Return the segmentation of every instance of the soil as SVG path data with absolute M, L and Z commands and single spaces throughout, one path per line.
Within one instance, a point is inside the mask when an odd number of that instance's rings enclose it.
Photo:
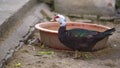
M 14 56 L 10 62 L 6 65 L 6 68 L 120 68 L 120 41 L 119 43 L 120 39 L 120 24 L 118 23 L 114 23 L 113 25 L 113 22 L 97 22 L 95 23 L 100 24 L 113 28 L 111 27 L 115 27 L 116 28 L 116 32 L 111 36 L 110 35 L 108 42 L 106 43 L 110 46 L 106 48 L 95 52 L 79 52 L 79 55 L 81 55 L 81 57 L 77 59 L 72 58 L 74 57 L 74 51 L 57 50 L 52 48 L 50 48 L 44 45 L 31 45 L 33 46 L 23 45 L 23 47 L 21 49 L 16 52 L 15 52 Z M 39 33 L 36 30 L 35 36 L 39 37 L 38 36 Z M 40 53 L 42 52 L 50 52 L 48 53 Z

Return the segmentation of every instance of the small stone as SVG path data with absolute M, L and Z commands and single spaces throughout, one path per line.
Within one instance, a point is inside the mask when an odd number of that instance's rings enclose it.
M 110 21 L 114 20 L 114 17 L 108 17 L 102 16 L 98 19 L 103 20 Z
M 118 45 L 114 44 L 113 46 L 116 47 Z
M 86 19 L 96 20 L 97 19 L 97 15 L 83 15 L 83 18 Z
M 91 23 L 92 21 L 93 20 L 85 19 L 78 19 L 80 20 L 76 20 L 76 22 L 80 22 L 87 23 Z

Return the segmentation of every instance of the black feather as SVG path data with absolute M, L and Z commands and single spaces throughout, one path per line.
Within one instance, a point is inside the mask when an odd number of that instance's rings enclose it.
M 92 47 L 94 47 L 95 44 L 99 41 L 107 37 L 108 36 L 113 34 L 111 33 L 115 31 L 115 28 L 109 29 L 103 32 L 100 32 L 92 30 L 81 29 L 77 28 L 69 30 L 66 30 L 66 26 L 61 26 L 59 29 L 58 33 L 58 37 L 61 43 L 62 43 L 66 46 L 74 50 L 87 51 L 91 51 Z

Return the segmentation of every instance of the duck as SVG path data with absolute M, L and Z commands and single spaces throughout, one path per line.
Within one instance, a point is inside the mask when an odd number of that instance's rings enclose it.
M 75 50 L 75 54 L 74 58 L 78 58 L 78 53 L 77 55 L 78 51 L 90 52 L 94 50 L 91 49 L 95 46 L 96 43 L 109 36 L 112 35 L 115 30 L 115 28 L 112 28 L 107 30 L 103 32 L 95 31 L 96 30 L 91 30 L 79 28 L 75 28 L 67 30 L 66 28 L 66 24 L 67 24 L 65 16 L 61 15 L 62 14 L 57 14 L 53 19 L 53 20 L 58 22 L 59 24 L 60 22 L 60 26 L 58 30 L 58 38 L 62 44 L 63 44 L 67 47 L 73 50 Z

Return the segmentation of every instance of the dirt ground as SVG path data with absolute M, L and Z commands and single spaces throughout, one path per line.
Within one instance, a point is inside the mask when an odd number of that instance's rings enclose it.
M 83 56 L 78 59 L 73 59 L 74 55 L 74 51 L 70 51 L 58 50 L 53 49 L 46 46 L 42 46 L 34 45 L 31 46 L 25 45 L 18 51 L 14 54 L 14 56 L 10 62 L 6 65 L 6 68 L 120 68 L 120 41 L 119 43 L 120 39 L 120 24 L 118 23 L 114 23 L 113 25 L 113 22 L 100 22 L 102 23 L 97 22 L 97 24 L 100 24 L 111 27 L 115 27 L 116 28 L 116 32 L 111 36 L 109 38 L 108 43 L 109 47 L 99 51 L 95 52 L 78 52 L 82 54 L 82 55 Z M 41 53 L 43 52 L 50 52 L 48 53 Z

